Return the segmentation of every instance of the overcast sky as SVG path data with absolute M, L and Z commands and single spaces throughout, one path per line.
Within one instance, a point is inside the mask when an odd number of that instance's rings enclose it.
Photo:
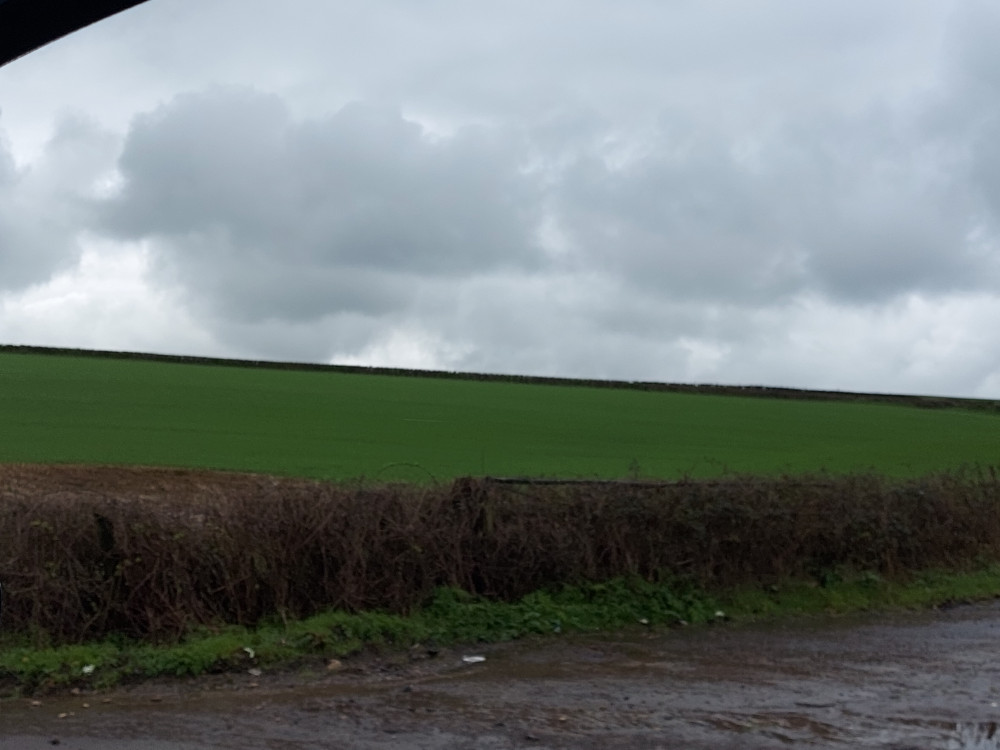
M 1000 6 L 991 0 L 505 0 L 488 4 L 455 0 L 281 0 L 153 0 L 0 68 L 0 343 L 11 343 L 526 374 L 1000 397 Z

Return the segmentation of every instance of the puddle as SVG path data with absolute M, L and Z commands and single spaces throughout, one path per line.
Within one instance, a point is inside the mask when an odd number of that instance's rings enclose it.
M 948 750 L 995 750 L 1000 747 L 1000 735 L 997 722 L 960 722 L 954 728 L 954 734 L 947 746 Z
M 291 748 L 327 746 L 366 748 L 749 748 L 810 747 L 967 750 L 1000 749 L 1000 667 L 994 659 L 1000 631 L 1000 605 L 990 604 L 941 612 L 883 617 L 857 617 L 775 626 L 718 625 L 708 629 L 587 637 L 476 648 L 486 659 L 467 664 L 461 657 L 473 651 L 445 652 L 433 659 L 394 658 L 348 662 L 342 673 L 233 675 L 191 681 L 153 683 L 104 695 L 45 698 L 35 707 L 28 701 L 0 701 L 0 747 L 21 750 L 58 745 L 76 750 L 143 748 L 150 750 L 200 750 L 204 748 Z

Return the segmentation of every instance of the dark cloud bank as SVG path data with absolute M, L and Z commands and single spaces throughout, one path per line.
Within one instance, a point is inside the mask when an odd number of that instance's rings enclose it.
M 656 316 L 658 307 L 707 302 L 729 308 L 776 306 L 808 293 L 847 303 L 882 304 L 900 294 L 937 294 L 997 288 L 996 197 L 995 141 L 982 136 L 994 113 L 980 113 L 980 123 L 955 123 L 971 132 L 935 132 L 935 112 L 877 113 L 858 121 L 825 122 L 820 131 L 798 132 L 794 123 L 768 132 L 742 151 L 722 134 L 678 126 L 664 114 L 631 154 L 615 155 L 602 131 L 558 133 L 559 122 L 534 127 L 474 126 L 438 138 L 396 110 L 356 102 L 321 120 L 296 121 L 278 96 L 232 87 L 185 95 L 136 120 L 125 141 L 118 167 L 124 180 L 118 195 L 98 206 L 100 230 L 122 239 L 149 239 L 156 250 L 156 274 L 182 287 L 210 323 L 317 320 L 347 314 L 400 321 L 411 315 L 453 317 L 463 283 L 488 277 L 509 279 L 507 307 L 520 304 L 519 283 L 575 275 L 598 278 L 593 301 L 574 311 L 601 324 L 607 308 L 649 300 L 636 316 Z M 335 354 L 338 342 L 317 340 L 298 356 L 318 359 Z M 704 335 L 704 324 L 691 320 L 673 335 Z M 502 345 L 515 347 L 522 333 L 511 329 Z M 645 322 L 638 318 L 625 326 L 641 331 Z M 429 289 L 444 299 L 423 300 Z M 601 300 L 612 289 L 620 298 Z

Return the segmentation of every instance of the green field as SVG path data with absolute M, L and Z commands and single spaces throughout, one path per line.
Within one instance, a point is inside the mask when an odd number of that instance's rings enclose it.
M 459 475 L 528 476 L 587 478 L 714 476 L 729 473 L 876 472 L 903 477 L 967 465 L 1000 465 L 1000 415 L 964 409 L 930 409 L 872 403 L 755 398 L 556 385 L 259 368 L 10 352 L 0 352 L 0 462 L 59 462 L 163 465 L 241 470 L 332 479 L 447 480 Z

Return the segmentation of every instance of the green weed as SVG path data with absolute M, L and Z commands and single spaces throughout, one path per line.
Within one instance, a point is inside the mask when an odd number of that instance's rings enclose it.
M 121 641 L 38 649 L 0 643 L 0 692 L 26 694 L 71 688 L 104 688 L 141 678 L 190 676 L 223 671 L 273 668 L 317 658 L 345 657 L 363 650 L 402 650 L 416 644 L 450 645 L 499 642 L 523 637 L 554 637 L 561 633 L 607 631 L 638 627 L 659 628 L 738 621 L 934 606 L 993 598 L 1000 595 L 1000 566 L 964 573 L 925 571 L 893 583 L 874 573 L 842 571 L 838 581 L 820 587 L 815 581 L 784 581 L 770 586 L 705 592 L 683 581 L 652 582 L 627 578 L 533 593 L 512 604 L 492 601 L 453 589 L 438 589 L 424 607 L 407 616 L 373 612 L 352 614 L 333 610 L 299 621 L 263 626 L 257 629 L 229 628 L 213 633 L 204 630 L 190 635 L 179 644 L 159 646 Z

